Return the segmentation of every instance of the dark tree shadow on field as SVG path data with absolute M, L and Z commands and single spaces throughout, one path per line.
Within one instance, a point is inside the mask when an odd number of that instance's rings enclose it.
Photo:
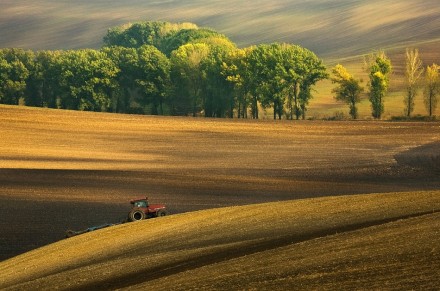
M 396 161 L 398 166 L 403 167 L 409 168 L 414 170 L 418 170 L 435 175 L 440 175 L 440 143 L 439 141 L 427 144 L 405 151 L 395 155 L 394 157 Z

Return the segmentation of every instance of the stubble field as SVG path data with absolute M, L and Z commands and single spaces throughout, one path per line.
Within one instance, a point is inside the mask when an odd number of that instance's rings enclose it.
M 428 190 L 439 190 L 440 123 L 351 122 L 222 120 L 104 114 L 1 106 L 0 111 L 0 212 L 1 250 L 0 259 L 4 259 L 61 239 L 67 229 L 81 229 L 100 224 L 118 222 L 125 218 L 130 206 L 128 202 L 132 197 L 149 196 L 151 202 L 165 202 L 174 214 L 210 208 L 336 195 Z

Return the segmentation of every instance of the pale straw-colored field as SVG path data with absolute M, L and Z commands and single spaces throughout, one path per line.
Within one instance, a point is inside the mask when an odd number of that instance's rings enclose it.
M 19 47 L 33 49 L 57 49 L 96 48 L 102 46 L 102 39 L 108 28 L 131 22 L 150 20 L 154 21 L 191 22 L 214 29 L 228 36 L 240 46 L 273 42 L 286 42 L 298 44 L 314 51 L 321 57 L 335 57 L 342 58 L 370 52 L 371 50 L 384 49 L 400 44 L 410 44 L 439 38 L 439 21 L 440 10 L 437 0 L 418 1 L 414 0 L 404 0 L 397 2 L 393 0 L 371 1 L 329 1 L 317 0 L 307 1 L 259 0 L 250 2 L 226 0 L 220 1 L 149 1 L 131 0 L 123 1 L 79 0 L 74 2 L 48 0 L 30 1 L 1 1 L 0 6 L 0 31 L 2 36 L 0 47 Z

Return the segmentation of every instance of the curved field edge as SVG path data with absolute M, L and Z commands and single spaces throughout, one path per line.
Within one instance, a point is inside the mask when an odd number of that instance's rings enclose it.
M 383 225 L 401 219 L 411 220 L 418 216 L 437 217 L 440 210 L 440 191 L 428 191 L 328 197 L 213 209 L 188 213 L 107 228 L 61 241 L 24 254 L 0 263 L 0 288 L 19 289 L 34 288 L 65 288 L 119 288 L 142 285 L 146 282 L 165 279 L 174 275 L 184 279 L 185 273 L 212 267 L 211 279 L 218 277 L 228 283 L 228 279 L 215 271 L 230 260 L 243 260 L 238 266 L 266 260 L 265 252 L 294 248 L 298 245 L 318 244 L 317 249 L 328 247 L 325 237 L 337 233 L 349 234 L 359 228 L 358 241 L 372 229 L 368 226 Z M 315 261 L 311 262 L 315 270 L 310 276 L 319 276 L 319 266 L 324 263 L 329 263 L 329 259 L 324 260 L 317 256 Z M 279 280 L 283 279 L 283 270 L 296 263 L 283 264 L 268 260 L 272 267 L 280 270 Z M 424 243 L 428 245 L 439 236 L 438 230 L 426 239 L 417 242 L 422 248 Z M 347 247 L 347 255 L 353 256 L 369 246 Z M 362 256 L 362 251 L 356 260 L 374 263 L 369 256 Z M 381 252 L 391 253 L 396 251 L 396 247 L 391 244 Z M 390 231 L 387 236 L 397 240 L 398 235 Z M 336 264 L 333 271 L 336 272 L 344 266 Z M 257 282 L 247 281 L 246 286 L 251 286 Z M 350 246 L 350 241 L 339 237 L 344 242 Z M 438 248 L 435 253 L 438 259 Z M 422 254 L 429 257 L 433 254 Z M 321 237 L 323 244 L 319 243 Z
M 437 290 L 440 276 L 440 250 L 438 246 L 440 239 L 440 212 L 396 221 L 353 231 L 319 238 L 257 253 L 183 272 L 129 287 L 133 289 L 161 288 L 167 290 L 198 290 L 202 289 L 217 290 L 231 289 L 238 290 L 311 290 L 355 290 L 359 289 L 374 290 Z

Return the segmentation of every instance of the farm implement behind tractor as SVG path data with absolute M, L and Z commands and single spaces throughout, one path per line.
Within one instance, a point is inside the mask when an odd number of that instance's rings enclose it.
M 66 238 L 97 230 L 116 225 L 125 223 L 130 222 L 138 221 L 151 218 L 159 217 L 168 215 L 167 207 L 163 204 L 149 204 L 148 197 L 144 198 L 134 199 L 130 201 L 132 208 L 128 214 L 127 218 L 121 222 L 117 223 L 111 223 L 90 227 L 84 230 L 77 231 L 69 230 L 66 231 Z

